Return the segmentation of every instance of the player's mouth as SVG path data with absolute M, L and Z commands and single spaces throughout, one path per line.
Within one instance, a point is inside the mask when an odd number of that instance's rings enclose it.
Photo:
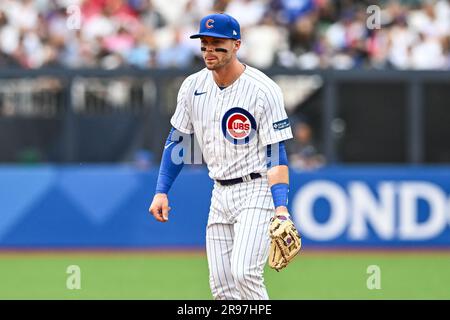
M 206 62 L 207 61 L 210 61 L 217 60 L 217 58 L 212 56 L 208 56 L 210 57 L 205 57 Z

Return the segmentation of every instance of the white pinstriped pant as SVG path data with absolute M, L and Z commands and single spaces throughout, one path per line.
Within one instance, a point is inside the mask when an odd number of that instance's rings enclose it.
M 274 206 L 266 176 L 231 186 L 222 186 L 215 181 L 206 233 L 206 241 L 211 291 L 214 299 L 219 300 L 256 300 L 269 299 L 263 277 L 264 267 L 268 257 L 270 241 L 268 231 L 270 219 L 274 214 Z

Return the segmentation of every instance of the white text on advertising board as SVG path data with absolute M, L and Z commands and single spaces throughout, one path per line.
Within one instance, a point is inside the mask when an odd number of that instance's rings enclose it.
M 361 181 L 351 181 L 346 188 L 334 182 L 326 180 L 320 180 L 308 183 L 301 187 L 294 197 L 293 206 L 293 215 L 298 224 L 299 229 L 304 235 L 313 240 L 324 241 L 332 240 L 346 233 L 350 240 L 366 240 L 369 234 L 369 225 L 378 237 L 382 240 L 428 240 L 440 235 L 450 223 L 450 199 L 444 190 L 438 185 L 430 182 L 418 181 L 382 181 L 377 184 L 373 192 L 366 183 Z M 328 220 L 321 222 L 317 221 L 314 214 L 314 204 L 319 199 L 325 199 L 329 204 L 330 211 Z M 427 219 L 419 221 L 419 200 L 428 204 Z

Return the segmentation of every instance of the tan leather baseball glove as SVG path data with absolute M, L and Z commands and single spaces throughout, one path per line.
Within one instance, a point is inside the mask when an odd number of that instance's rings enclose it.
M 269 228 L 269 234 L 271 241 L 269 256 L 269 266 L 278 271 L 288 265 L 301 249 L 301 237 L 298 232 L 288 214 L 284 215 L 279 214 L 272 218 Z

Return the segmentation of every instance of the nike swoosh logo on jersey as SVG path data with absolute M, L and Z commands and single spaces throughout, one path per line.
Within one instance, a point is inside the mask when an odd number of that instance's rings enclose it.
M 197 90 L 195 90 L 194 95 L 197 96 L 204 94 L 208 93 L 206 92 L 197 92 Z
M 164 149 L 166 149 L 175 142 L 172 142 L 174 141 L 171 142 L 165 146 L 164 145 Z

